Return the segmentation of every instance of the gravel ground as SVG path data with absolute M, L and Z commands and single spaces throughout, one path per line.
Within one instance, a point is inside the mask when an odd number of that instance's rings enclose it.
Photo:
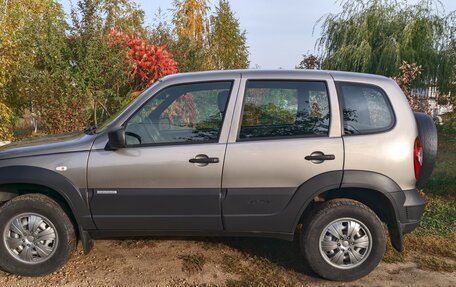
M 50 275 L 36 278 L 27 278 L 5 273 L 0 271 L 0 287 L 14 286 L 133 286 L 414 286 L 456 286 L 456 272 L 443 273 L 418 269 L 416 263 L 386 264 L 382 263 L 368 276 L 357 281 L 348 283 L 331 282 L 320 279 L 301 265 L 296 247 L 292 243 L 261 239 L 203 239 L 199 240 L 167 239 L 119 240 L 110 240 L 96 241 L 94 249 L 89 255 L 84 257 L 80 245 L 68 263 L 60 270 Z

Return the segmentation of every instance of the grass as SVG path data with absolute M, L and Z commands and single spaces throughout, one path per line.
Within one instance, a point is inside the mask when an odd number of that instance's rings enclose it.
M 206 262 L 206 258 L 201 254 L 189 254 L 185 255 L 182 255 L 178 258 L 182 260 L 182 271 L 188 275 L 192 275 L 201 272 Z
M 441 129 L 439 132 L 439 137 L 437 161 L 432 175 L 428 182 L 422 187 L 426 194 L 440 196 L 454 201 L 456 198 L 456 132 L 454 133 Z
M 440 130 L 439 135 L 439 143 L 437 161 L 432 175 L 430 179 L 422 188 L 428 203 L 420 225 L 417 231 L 427 233 L 444 236 L 447 235 L 456 234 L 456 133 L 449 132 L 446 130 Z
M 419 230 L 423 231 L 427 233 L 442 235 L 456 234 L 456 200 L 448 199 L 444 197 L 438 196 L 426 196 L 427 202 L 427 207 L 422 219 Z

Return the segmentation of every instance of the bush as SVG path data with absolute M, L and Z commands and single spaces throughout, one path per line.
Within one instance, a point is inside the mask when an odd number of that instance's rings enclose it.
M 456 112 L 450 112 L 452 113 L 447 113 L 443 115 L 442 114 L 443 124 L 440 128 L 439 126 L 439 128 L 441 132 L 448 134 L 456 134 Z

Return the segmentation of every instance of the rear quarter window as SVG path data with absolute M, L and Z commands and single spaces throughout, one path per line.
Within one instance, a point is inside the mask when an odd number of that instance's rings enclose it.
M 343 115 L 344 133 L 349 135 L 354 134 L 365 134 L 381 132 L 388 130 L 393 127 L 395 119 L 391 105 L 385 92 L 380 88 L 376 86 L 364 84 L 339 82 L 337 85 L 339 97 L 343 111 Z

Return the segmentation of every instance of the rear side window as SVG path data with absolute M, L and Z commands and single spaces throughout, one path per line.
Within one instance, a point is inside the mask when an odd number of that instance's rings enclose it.
M 318 135 L 322 136 L 328 134 L 330 116 L 328 95 L 325 82 L 289 81 L 248 81 L 246 86 L 241 129 L 239 138 L 243 140 L 263 138 L 273 138 Z
M 390 129 L 394 124 L 394 115 L 390 104 L 384 91 L 376 86 L 353 83 L 338 83 L 339 98 L 343 109 L 344 131 L 345 134 L 364 134 L 384 131 Z

